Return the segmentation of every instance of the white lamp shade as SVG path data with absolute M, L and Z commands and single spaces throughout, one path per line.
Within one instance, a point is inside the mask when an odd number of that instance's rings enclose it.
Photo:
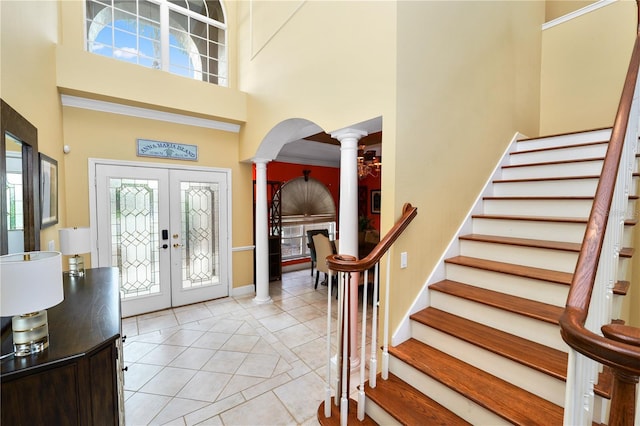
M 60 246 L 62 254 L 67 255 L 73 255 L 87 253 L 91 251 L 90 228 L 86 227 L 81 228 L 63 228 L 59 230 Z
M 52 307 L 62 302 L 64 298 L 61 253 L 57 252 L 29 252 L 0 256 L 0 316 L 12 316 L 35 312 Z M 29 255 L 30 260 L 25 260 L 25 255 Z

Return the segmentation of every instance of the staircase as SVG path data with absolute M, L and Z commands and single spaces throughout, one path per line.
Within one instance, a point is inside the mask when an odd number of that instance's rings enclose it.
M 428 306 L 410 317 L 411 338 L 389 349 L 389 380 L 378 378 L 375 388 L 366 386 L 366 413 L 379 424 L 391 424 L 562 425 L 568 347 L 561 338 L 558 320 L 564 307 L 611 131 L 607 129 L 572 134 L 516 141 L 507 161 L 486 191 L 477 214 L 470 216 L 471 232 L 458 238 L 457 254 L 444 261 L 445 279 L 428 286 Z M 618 277 L 625 277 L 633 251 L 631 233 L 636 221 L 631 219 L 638 192 L 638 160 L 636 156 L 633 182 L 624 234 L 624 248 L 620 254 Z M 621 297 L 627 293 L 629 282 L 615 282 L 613 318 L 618 318 Z M 610 391 L 603 380 L 596 387 L 596 408 L 605 406 Z M 605 421 L 595 416 L 594 423 Z

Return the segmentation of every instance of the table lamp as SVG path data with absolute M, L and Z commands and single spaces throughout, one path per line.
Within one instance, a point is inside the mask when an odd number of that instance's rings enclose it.
M 84 276 L 84 259 L 80 254 L 91 252 L 90 228 L 86 227 L 81 228 L 77 227 L 71 228 L 63 228 L 59 230 L 61 254 L 73 256 L 68 259 L 69 265 L 69 276 Z
M 43 252 L 37 251 L 0 256 L 0 316 L 13 316 L 12 323 L 14 352 L 15 356 L 23 356 L 44 351 L 49 345 L 48 323 L 46 309 L 55 306 L 64 300 L 61 253 L 57 252 Z

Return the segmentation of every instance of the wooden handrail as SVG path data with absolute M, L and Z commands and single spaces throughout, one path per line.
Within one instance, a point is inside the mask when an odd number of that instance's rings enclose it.
M 630 327 L 617 328 L 619 335 L 615 338 L 603 337 L 589 330 L 585 326 L 606 230 L 608 215 L 611 208 L 621 156 L 640 65 L 640 0 L 636 0 L 638 8 L 638 28 L 630 62 L 601 175 L 575 271 L 564 311 L 560 319 L 561 333 L 566 343 L 580 353 L 603 364 L 631 375 L 640 375 L 640 346 L 628 343 L 635 342 L 634 337 L 637 333 Z M 624 333 L 630 334 L 625 338 Z
M 327 263 L 330 270 L 341 272 L 361 272 L 369 269 L 373 267 L 389 249 L 417 214 L 417 207 L 413 207 L 410 203 L 405 203 L 402 210 L 402 216 L 383 238 L 367 256 L 359 260 L 352 256 L 337 254 L 327 257 Z

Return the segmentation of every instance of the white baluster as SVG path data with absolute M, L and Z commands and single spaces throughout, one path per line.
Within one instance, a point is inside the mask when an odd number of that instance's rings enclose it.
M 383 330 L 383 343 L 382 364 L 382 368 L 381 375 L 384 380 L 388 380 L 389 360 L 388 350 L 389 332 L 389 312 L 390 276 L 390 250 L 388 250 L 386 258 L 386 284 L 385 295 L 385 311 L 383 321 L 384 321 Z
M 327 361 L 326 384 L 325 397 L 324 414 L 326 418 L 331 417 L 331 330 L 332 308 L 332 293 L 333 271 L 329 270 L 328 286 L 327 309 Z
M 348 309 L 350 302 L 350 274 L 348 274 L 343 287 L 343 301 L 344 309 L 343 314 L 342 343 L 342 357 L 340 366 L 342 370 L 341 385 L 342 391 L 340 405 L 340 411 L 341 415 L 340 422 L 342 426 L 347 426 L 348 414 L 348 395 L 349 391 L 348 386 L 349 382 L 347 376 L 349 374 L 350 366 L 348 349 L 349 331 L 349 314 Z
M 372 321 L 371 344 L 371 355 L 369 369 L 369 381 L 371 389 L 376 387 L 377 367 L 377 336 L 378 314 L 379 269 L 379 263 L 376 263 L 374 269 L 374 286 L 372 303 L 373 307 L 372 312 Z
M 340 399 L 338 396 L 342 388 L 341 383 L 342 348 L 342 344 L 343 344 L 341 331 L 343 327 L 344 311 L 343 313 L 344 303 L 344 289 L 345 287 L 344 282 L 345 272 L 340 272 L 338 276 L 338 298 L 337 313 L 338 317 L 336 331 L 337 329 L 336 354 L 336 374 L 335 395 L 334 402 L 336 406 L 339 406 Z
M 364 418 L 365 412 L 365 392 L 364 388 L 365 374 L 366 347 L 367 315 L 368 278 L 368 270 L 364 271 L 362 316 L 361 347 L 361 360 L 359 381 L 358 390 L 358 408 L 357 417 L 361 422 Z

